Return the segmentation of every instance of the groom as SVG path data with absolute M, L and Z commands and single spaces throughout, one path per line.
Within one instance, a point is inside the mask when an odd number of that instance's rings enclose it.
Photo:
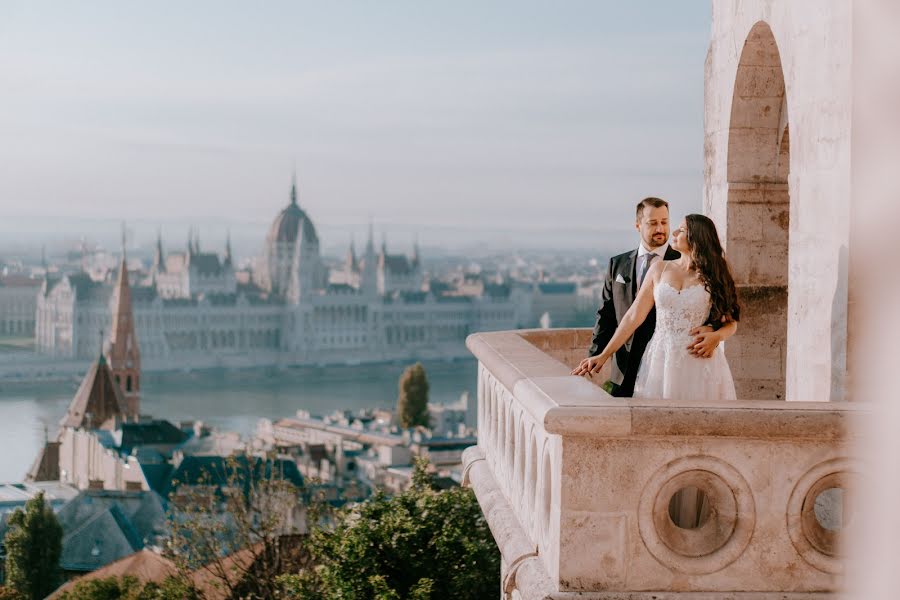
M 651 265 L 658 261 L 677 260 L 681 253 L 669 247 L 669 216 L 668 203 L 664 200 L 649 196 L 638 203 L 636 209 L 636 228 L 640 235 L 640 245 L 637 249 L 612 257 L 610 261 L 602 295 L 602 303 L 597 313 L 589 356 L 595 356 L 603 350 L 613 335 L 619 323 L 633 302 L 645 275 Z M 635 332 L 631 339 L 617 351 L 611 366 L 611 395 L 619 397 L 632 397 L 638 369 L 645 349 L 655 330 L 656 312 L 654 308 Z

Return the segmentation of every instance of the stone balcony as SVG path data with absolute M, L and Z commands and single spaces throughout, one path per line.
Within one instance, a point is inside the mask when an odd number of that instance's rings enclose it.
M 613 398 L 589 380 L 568 375 L 589 344 L 590 330 L 567 329 L 482 333 L 469 336 L 468 347 L 478 359 L 478 444 L 464 453 L 465 483 L 474 490 L 502 554 L 502 598 L 529 600 L 551 598 L 654 600 L 694 599 L 790 599 L 835 598 L 843 583 L 841 552 L 844 522 L 848 519 L 843 490 L 852 486 L 860 469 L 853 457 L 854 427 L 861 409 L 857 404 L 820 402 L 746 401 L 701 404 Z M 704 491 L 708 503 L 697 527 L 677 527 L 669 512 L 671 497 L 686 487 Z

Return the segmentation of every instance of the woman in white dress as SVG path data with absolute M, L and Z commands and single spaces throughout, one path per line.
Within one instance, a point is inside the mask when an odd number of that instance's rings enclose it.
M 721 342 L 710 353 L 698 357 L 693 347 L 695 330 L 705 325 L 716 325 L 715 330 L 704 335 L 718 337 L 719 343 L 736 333 L 740 312 L 735 285 L 726 261 L 714 223 L 703 215 L 689 214 L 672 235 L 672 247 L 681 253 L 681 257 L 673 261 L 661 261 L 651 266 L 634 301 L 607 346 L 599 355 L 585 359 L 571 373 L 590 376 L 598 372 L 615 351 L 627 341 L 656 304 L 656 321 L 655 332 L 643 355 L 636 380 L 634 397 L 667 399 L 672 401 L 695 400 L 719 401 L 736 399 L 734 384 Z M 669 513 L 674 525 L 692 530 L 704 523 L 710 511 L 707 495 L 694 486 L 677 491 L 670 500 Z
M 740 312 L 736 289 L 714 224 L 707 216 L 692 214 L 672 233 L 672 247 L 681 252 L 681 258 L 673 261 L 659 261 L 651 266 L 635 299 L 605 349 L 598 355 L 584 359 L 571 373 L 575 375 L 591 375 L 598 373 L 607 360 L 627 341 L 656 304 L 656 325 L 654 334 L 644 353 L 635 384 L 634 397 L 674 400 L 709 401 L 734 400 L 736 396 L 733 379 L 721 343 L 705 357 L 692 354 L 693 330 L 704 325 L 712 325 L 715 330 L 705 335 L 717 337 L 720 343 L 736 333 Z

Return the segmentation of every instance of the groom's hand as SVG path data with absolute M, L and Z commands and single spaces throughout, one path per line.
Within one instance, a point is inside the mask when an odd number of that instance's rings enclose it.
M 692 342 L 687 348 L 691 355 L 703 358 L 707 358 L 711 357 L 714 351 L 719 345 L 721 338 L 713 328 L 709 326 L 699 326 L 691 330 L 688 334 L 695 336 Z

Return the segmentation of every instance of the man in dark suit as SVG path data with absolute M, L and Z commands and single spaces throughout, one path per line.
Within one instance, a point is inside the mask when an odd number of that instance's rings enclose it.
M 661 260 L 675 260 L 681 256 L 679 252 L 669 247 L 669 216 L 668 203 L 660 198 L 648 197 L 638 203 L 636 209 L 636 228 L 640 235 L 641 242 L 638 248 L 611 258 L 602 294 L 602 302 L 597 314 L 589 356 L 594 356 L 602 352 L 612 337 L 620 321 L 632 304 L 647 271 L 654 262 Z M 616 352 L 612 365 L 610 393 L 615 397 L 632 397 L 635 381 L 643 353 L 655 331 L 655 307 L 635 332 L 631 339 Z

